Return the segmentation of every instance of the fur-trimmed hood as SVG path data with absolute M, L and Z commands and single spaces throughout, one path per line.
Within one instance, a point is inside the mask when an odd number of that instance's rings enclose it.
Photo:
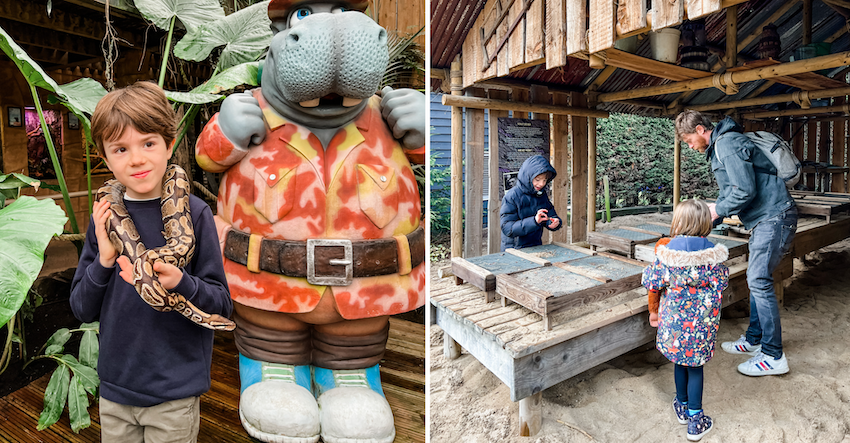
M 721 244 L 715 245 L 703 237 L 676 237 L 670 241 L 667 245 L 659 245 L 656 255 L 660 262 L 669 267 L 688 267 L 704 265 L 714 265 L 722 263 L 728 259 L 728 248 Z

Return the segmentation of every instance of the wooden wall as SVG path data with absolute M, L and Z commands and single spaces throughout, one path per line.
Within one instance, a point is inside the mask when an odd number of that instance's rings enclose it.
M 401 37 L 403 36 L 415 33 L 425 26 L 425 0 L 370 0 L 370 7 L 373 11 L 373 15 L 379 24 L 390 32 L 397 31 Z M 424 51 L 425 48 L 425 36 L 426 32 L 423 28 L 423 31 L 417 39 L 417 42 Z

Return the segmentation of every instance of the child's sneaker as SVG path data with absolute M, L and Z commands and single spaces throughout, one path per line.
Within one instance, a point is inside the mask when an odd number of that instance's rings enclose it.
M 724 351 L 731 354 L 743 354 L 754 355 L 762 349 L 760 344 L 753 345 L 748 342 L 745 335 L 742 335 L 738 340 L 731 342 L 724 342 L 720 345 Z
M 683 425 L 689 424 L 688 423 L 687 406 L 679 402 L 678 398 L 674 397 L 673 406 L 674 411 L 679 423 Z
M 789 367 L 784 352 L 778 360 L 759 351 L 751 358 L 747 361 L 738 365 L 737 369 L 742 374 L 750 376 L 756 376 L 777 375 L 784 374 L 789 372 Z
M 688 426 L 688 433 L 687 437 L 689 441 L 698 441 L 707 433 L 712 429 L 713 424 L 712 419 L 704 414 L 702 410 L 693 416 L 689 417 Z

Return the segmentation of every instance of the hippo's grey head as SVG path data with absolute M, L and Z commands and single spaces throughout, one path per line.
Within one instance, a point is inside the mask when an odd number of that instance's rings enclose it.
M 286 20 L 274 20 L 272 26 L 274 34 L 262 75 L 263 95 L 273 108 L 287 118 L 310 127 L 323 128 L 341 127 L 354 119 L 366 105 L 366 100 L 376 92 L 386 69 L 388 58 L 386 31 L 363 13 L 345 10 L 335 3 L 302 3 L 290 11 Z

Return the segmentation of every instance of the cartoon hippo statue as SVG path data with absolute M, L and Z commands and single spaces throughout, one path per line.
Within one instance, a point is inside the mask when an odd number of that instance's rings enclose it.
M 274 34 L 261 78 L 261 88 L 229 96 L 203 131 L 197 143 L 197 162 L 208 171 L 223 172 L 216 219 L 231 296 L 234 300 L 235 340 L 239 353 L 241 388 L 239 416 L 249 435 L 266 442 L 368 442 L 392 442 L 396 436 L 392 412 L 382 390 L 378 364 L 385 352 L 390 316 L 423 306 L 425 294 L 425 241 L 418 188 L 408 157 L 423 161 L 426 129 L 425 95 L 413 90 L 386 88 L 376 95 L 388 62 L 387 32 L 362 12 L 368 4 L 318 1 L 271 0 L 268 9 Z

